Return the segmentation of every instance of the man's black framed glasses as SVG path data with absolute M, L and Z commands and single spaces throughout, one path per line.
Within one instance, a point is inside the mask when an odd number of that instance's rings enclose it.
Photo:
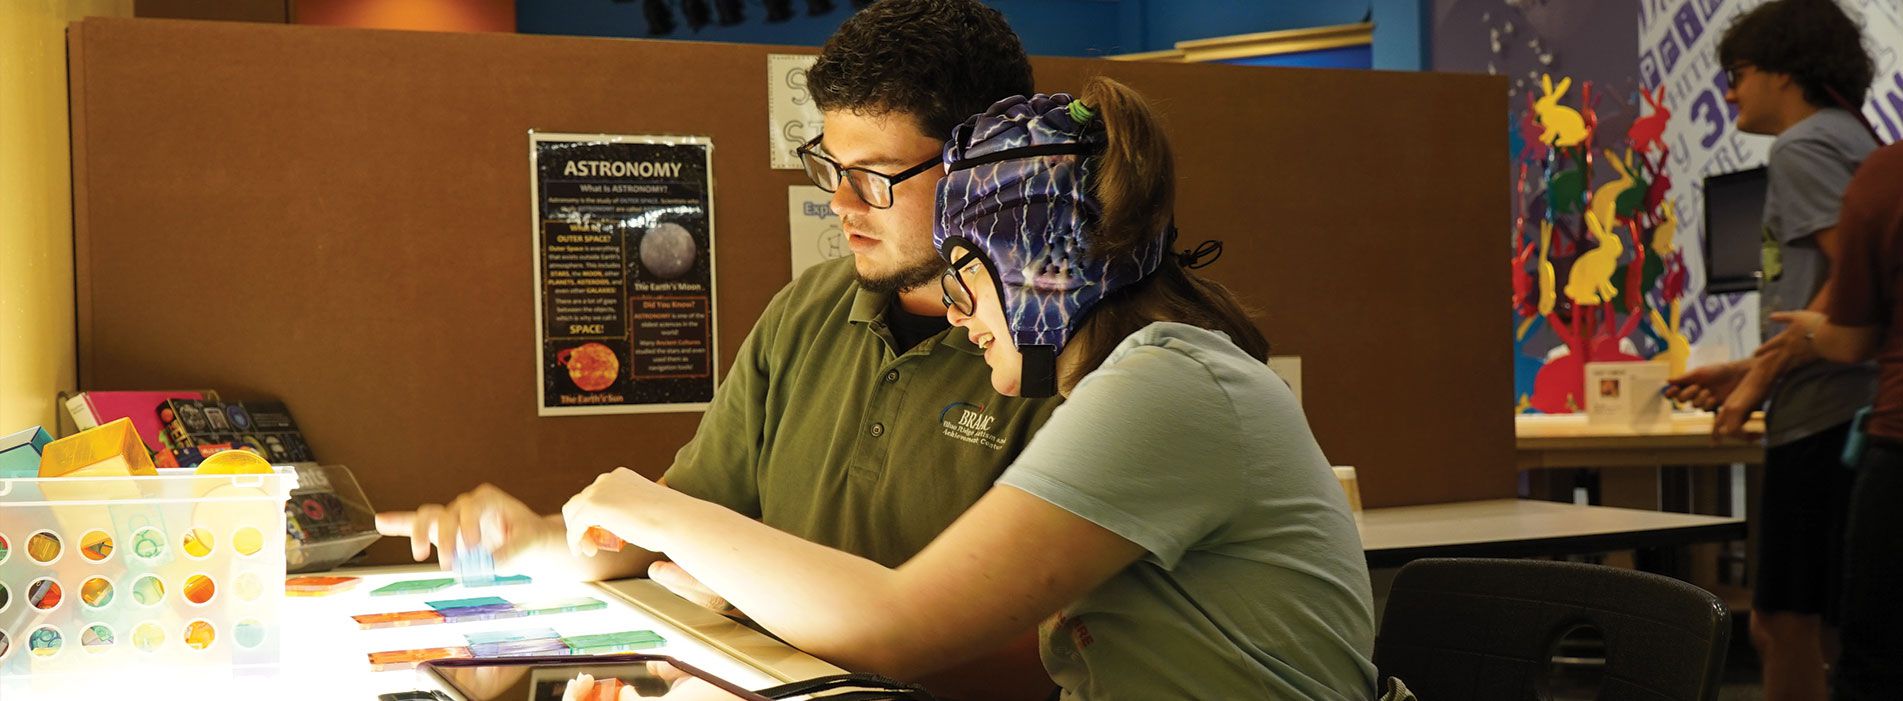
M 943 162 L 942 153 L 896 174 L 887 174 L 860 167 L 845 167 L 817 151 L 823 134 L 814 137 L 796 150 L 807 174 L 814 184 L 829 193 L 836 192 L 843 179 L 859 197 L 871 207 L 881 209 L 891 208 L 893 202 L 892 188 L 897 184 L 939 165 Z

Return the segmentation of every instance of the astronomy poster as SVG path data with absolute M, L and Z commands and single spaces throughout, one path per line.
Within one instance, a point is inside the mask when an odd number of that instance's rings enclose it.
M 714 230 L 712 215 L 711 141 L 704 137 L 561 134 L 531 132 L 531 177 L 534 224 L 538 413 L 544 416 L 703 410 L 713 397 L 715 383 Z

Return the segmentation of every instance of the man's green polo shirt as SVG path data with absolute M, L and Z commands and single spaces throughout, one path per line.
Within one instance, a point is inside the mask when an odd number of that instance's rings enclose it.
M 894 296 L 863 291 L 856 282 L 851 257 L 815 265 L 774 297 L 741 347 L 693 438 L 678 454 L 665 479 L 670 487 L 756 518 L 780 530 L 894 567 L 909 559 L 990 488 L 1058 402 L 1002 397 L 991 387 L 989 367 L 963 330 L 953 327 L 898 355 L 884 315 Z

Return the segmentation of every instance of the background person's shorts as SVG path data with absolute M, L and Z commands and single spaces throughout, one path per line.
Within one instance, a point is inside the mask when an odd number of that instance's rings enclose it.
M 1854 473 L 1842 465 L 1841 456 L 1850 425 L 1846 423 L 1793 442 L 1766 449 L 1758 519 L 1760 523 L 1753 600 L 1754 610 L 1820 615 L 1828 626 L 1838 622 L 1843 572 L 1843 546 Z

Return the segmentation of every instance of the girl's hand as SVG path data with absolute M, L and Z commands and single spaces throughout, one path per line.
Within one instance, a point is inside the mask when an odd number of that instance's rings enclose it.
M 655 483 L 624 466 L 600 476 L 592 484 L 570 499 L 562 508 L 569 549 L 578 556 L 591 557 L 598 549 L 586 533 L 590 527 L 597 527 L 635 545 L 657 551 L 655 526 L 666 521 L 668 508 L 686 497 Z

